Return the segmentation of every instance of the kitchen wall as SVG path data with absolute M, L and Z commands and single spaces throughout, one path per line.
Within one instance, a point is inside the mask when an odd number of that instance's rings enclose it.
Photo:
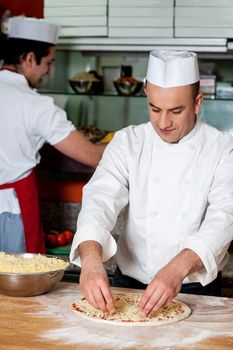
M 87 96 L 70 94 L 68 95 L 64 94 L 55 96 L 57 102 L 66 96 L 67 103 L 65 108 L 68 114 L 68 118 L 73 121 L 76 126 L 82 125 L 93 124 L 105 130 L 117 130 L 130 124 L 139 124 L 148 120 L 147 106 L 145 97 L 132 97 L 128 98 L 117 96 Z M 58 51 L 55 64 L 55 70 L 52 76 L 45 79 L 42 89 L 47 91 L 64 92 L 73 92 L 67 80 L 79 72 L 92 69 L 96 69 L 99 74 L 103 74 L 103 67 L 110 67 L 115 68 L 121 65 L 131 65 L 133 68 L 133 76 L 143 80 L 146 73 L 148 54 L 144 53 L 128 54 L 114 54 L 107 53 L 99 55 L 84 55 L 79 52 Z M 233 100 L 205 100 L 200 115 L 205 121 L 221 130 L 233 130 Z M 199 58 L 200 62 L 215 62 L 217 69 L 220 81 L 233 81 L 233 65 L 232 58 L 211 60 Z

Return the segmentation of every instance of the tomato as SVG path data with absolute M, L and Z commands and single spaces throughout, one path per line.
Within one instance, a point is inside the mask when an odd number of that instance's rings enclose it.
M 54 247 L 58 246 L 58 236 L 55 234 L 48 234 L 46 238 L 47 243 L 48 241 L 48 246 L 50 247 Z
M 71 243 L 73 240 L 74 235 L 72 231 L 68 230 L 65 230 L 61 233 L 65 236 L 67 243 Z
M 63 233 L 59 233 L 57 236 L 58 241 L 58 245 L 61 246 L 65 245 L 66 243 L 67 245 L 67 241 L 65 235 Z

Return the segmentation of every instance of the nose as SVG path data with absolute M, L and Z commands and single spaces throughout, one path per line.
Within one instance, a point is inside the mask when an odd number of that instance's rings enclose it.
M 51 75 L 53 71 L 53 67 L 51 64 L 48 68 L 47 73 L 47 75 Z
M 159 128 L 161 129 L 165 129 L 171 127 L 172 123 L 166 112 L 162 113 L 161 114 L 159 120 Z

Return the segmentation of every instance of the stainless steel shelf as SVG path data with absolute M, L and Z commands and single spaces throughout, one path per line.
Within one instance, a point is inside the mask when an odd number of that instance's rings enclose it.
M 93 94 L 75 93 L 71 91 L 58 91 L 38 90 L 39 93 L 44 94 L 53 94 L 64 95 L 79 96 L 79 97 L 83 96 L 87 96 L 91 98 L 95 96 L 104 97 L 119 97 L 123 98 L 136 97 L 146 97 L 146 95 L 142 94 L 132 95 L 130 96 L 120 95 L 116 93 L 103 93 Z
M 38 90 L 39 93 L 43 94 L 66 95 L 67 95 L 79 97 L 85 96 L 90 98 L 97 97 L 108 97 L 127 98 L 144 98 L 147 96 L 143 94 L 128 96 L 121 95 L 114 93 L 108 93 L 88 94 L 80 94 L 69 91 L 56 91 L 50 90 L 52 91 L 44 90 Z M 233 98 L 220 98 L 216 97 L 214 98 L 206 96 L 204 96 L 204 100 L 215 101 L 233 101 Z

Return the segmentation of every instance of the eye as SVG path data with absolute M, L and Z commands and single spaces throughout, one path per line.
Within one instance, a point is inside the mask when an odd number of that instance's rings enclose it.
M 180 113 L 183 111 L 181 109 L 176 109 L 171 112 L 175 115 L 181 114 Z
M 152 108 L 152 112 L 157 113 L 161 112 L 159 111 L 161 110 L 157 109 Z

